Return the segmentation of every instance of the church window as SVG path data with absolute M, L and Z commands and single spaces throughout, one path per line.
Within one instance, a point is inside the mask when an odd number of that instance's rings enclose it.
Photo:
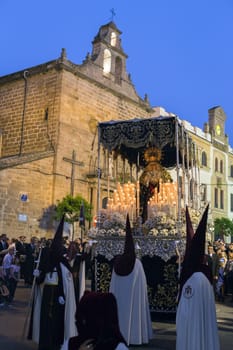
M 111 54 L 110 50 L 106 49 L 105 48 L 104 53 L 103 66 L 103 70 L 105 74 L 106 74 L 110 73 L 111 69 Z
M 203 151 L 202 154 L 202 164 L 203 166 L 207 166 L 207 155 L 205 151 Z
M 223 173 L 223 160 L 220 160 L 220 173 Z
M 215 170 L 217 173 L 218 169 L 218 158 L 215 158 Z
M 117 38 L 117 36 L 115 32 L 112 32 L 111 35 L 111 46 L 116 46 Z
M 201 187 L 201 200 L 205 202 L 207 201 L 207 188 L 206 184 L 202 184 Z
M 230 168 L 230 177 L 233 177 L 233 165 L 231 165 Z
M 224 209 L 224 192 L 222 189 L 220 192 L 220 209 Z
M 217 208 L 218 208 L 218 190 L 216 187 L 214 190 L 214 207 Z
M 116 57 L 115 64 L 115 82 L 120 85 L 121 84 L 122 68 L 122 61 L 120 57 Z

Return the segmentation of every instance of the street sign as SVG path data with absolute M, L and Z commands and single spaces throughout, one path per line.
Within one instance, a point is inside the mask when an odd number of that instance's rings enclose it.
M 27 222 L 28 216 L 25 214 L 18 214 L 18 220 L 22 222 Z
M 25 193 L 21 193 L 20 196 L 20 200 L 23 202 L 27 202 L 28 198 L 28 195 Z

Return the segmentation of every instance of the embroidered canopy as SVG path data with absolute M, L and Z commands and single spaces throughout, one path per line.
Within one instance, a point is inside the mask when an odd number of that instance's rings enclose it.
M 176 147 L 177 133 L 180 142 L 182 141 L 181 136 L 181 126 L 177 118 L 178 117 L 156 117 L 145 119 L 135 119 L 120 121 L 112 121 L 99 123 L 99 141 L 105 149 L 111 152 L 113 151 L 127 159 L 130 164 L 137 164 L 141 166 L 145 166 L 144 151 L 149 148 L 154 147 L 160 149 L 162 152 L 161 164 L 165 167 L 171 167 L 176 165 L 177 161 Z

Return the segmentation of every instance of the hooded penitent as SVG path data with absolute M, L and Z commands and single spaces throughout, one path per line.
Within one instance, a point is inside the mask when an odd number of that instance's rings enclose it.
M 184 257 L 180 279 L 180 294 L 185 283 L 191 276 L 195 272 L 201 272 L 206 275 L 206 276 L 212 284 L 212 279 L 211 272 L 210 268 L 204 263 L 205 251 L 206 227 L 207 226 L 208 212 L 209 205 L 208 204 L 203 214 L 195 233 L 194 232 L 188 211 L 188 207 L 186 207 L 186 237 L 187 241 L 186 245 L 186 249 Z
M 129 275 L 132 271 L 134 267 L 136 256 L 135 251 L 134 242 L 132 234 L 131 229 L 129 218 L 129 216 L 127 213 L 126 226 L 126 232 L 125 241 L 124 252 L 122 255 L 116 256 L 114 263 L 114 270 L 116 274 L 121 276 L 125 276 Z
M 189 213 L 188 207 L 186 205 L 186 248 L 184 256 L 184 260 L 186 260 L 187 257 L 190 252 L 190 250 L 192 239 L 195 233 L 193 229 Z
M 67 260 L 64 256 L 63 234 L 63 230 L 64 224 L 65 215 L 64 214 L 58 226 L 51 244 L 50 247 L 48 247 L 44 248 L 41 257 L 40 265 L 39 269 L 45 272 L 45 273 L 53 271 L 55 266 L 56 266 L 61 262 L 69 269 L 71 268 L 70 267 Z
M 64 253 L 63 239 L 63 235 L 64 221 L 65 215 L 63 215 L 61 220 L 59 224 L 52 242 L 50 248 L 50 254 L 51 260 L 53 263 L 57 263 L 60 260 Z

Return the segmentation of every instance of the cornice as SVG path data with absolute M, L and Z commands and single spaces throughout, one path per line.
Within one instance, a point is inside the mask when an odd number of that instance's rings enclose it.
M 134 104 L 145 110 L 145 111 L 149 113 L 153 113 L 153 109 L 149 106 L 147 102 L 144 102 L 138 95 L 138 101 L 135 100 L 126 95 L 119 92 L 104 84 L 97 80 L 92 78 L 86 74 L 81 72 L 80 69 L 81 65 L 77 65 L 70 61 L 65 58 L 59 58 L 59 59 L 47 62 L 43 64 L 33 67 L 29 68 L 1 77 L 0 78 L 0 86 L 9 83 L 19 80 L 23 79 L 25 70 L 28 72 L 28 77 L 39 74 L 44 74 L 54 69 L 58 71 L 65 70 L 77 76 L 90 82 L 103 89 L 108 91 L 112 94 L 122 99 L 129 101 Z
M 55 152 L 51 150 L 49 151 L 39 152 L 27 154 L 20 155 L 16 155 L 8 157 L 0 158 L 0 170 L 6 169 L 7 168 L 11 168 L 21 164 L 28 163 L 46 158 L 51 157 L 53 157 L 55 153 Z

